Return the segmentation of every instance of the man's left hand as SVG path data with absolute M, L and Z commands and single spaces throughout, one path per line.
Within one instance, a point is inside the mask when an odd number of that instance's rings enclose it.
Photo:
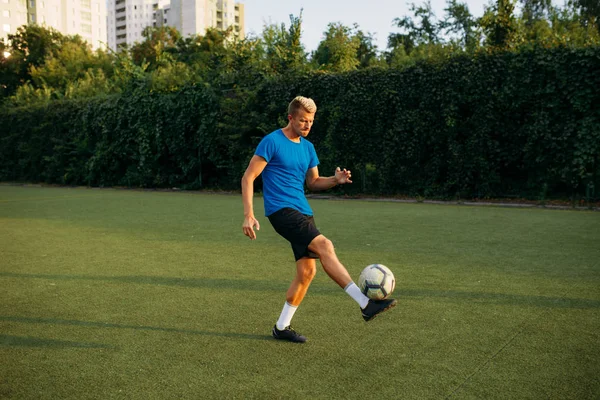
M 337 167 L 335 171 L 335 177 L 337 184 L 341 184 L 352 183 L 351 179 L 351 171 L 349 170 L 343 169 L 343 170 L 338 167 Z

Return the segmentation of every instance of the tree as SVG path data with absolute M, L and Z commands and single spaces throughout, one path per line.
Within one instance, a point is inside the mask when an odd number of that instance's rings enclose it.
M 477 20 L 472 16 L 466 3 L 461 3 L 457 0 L 448 0 L 447 5 L 445 9 L 446 13 L 445 19 L 439 23 L 440 30 L 445 31 L 446 34 L 455 34 L 459 36 L 458 45 L 466 51 L 471 53 L 479 47 L 480 34 L 478 30 Z
M 379 66 L 383 65 L 378 54 L 378 48 L 374 43 L 374 39 L 372 34 L 368 32 L 366 33 L 359 29 L 357 25 L 355 25 L 356 32 L 354 36 L 358 42 L 357 54 L 356 56 L 359 62 L 358 67 L 360 69 L 367 68 L 373 66 Z
M 100 70 L 102 75 L 108 77 L 112 76 L 112 58 L 109 54 L 102 51 L 93 52 L 87 43 L 80 40 L 80 38 L 74 38 L 73 40 L 67 41 L 57 50 L 46 57 L 44 62 L 38 66 L 32 65 L 30 68 L 31 79 L 35 87 L 41 87 L 45 85 L 51 88 L 62 90 L 70 83 L 86 76 L 90 77 Z
M 578 9 L 583 20 L 587 24 L 593 24 L 600 33 L 600 2 L 597 0 L 569 0 L 569 4 L 575 8 Z
M 439 35 L 440 30 L 435 15 L 432 10 L 430 0 L 426 0 L 423 4 L 419 5 L 412 3 L 410 9 L 414 16 L 415 20 L 409 16 L 394 19 L 393 23 L 398 27 L 407 33 L 393 33 L 388 36 L 388 47 L 393 49 L 399 46 L 403 46 L 406 53 L 409 55 L 413 48 L 421 44 L 432 44 L 441 42 Z
M 30 68 L 39 66 L 45 62 L 46 57 L 56 53 L 67 38 L 59 32 L 51 28 L 46 28 L 38 26 L 34 24 L 20 26 L 15 34 L 9 34 L 6 41 L 0 38 L 0 83 L 0 96 L 5 98 L 15 93 L 18 87 L 26 83 L 31 79 Z M 7 58 L 4 54 L 5 52 L 10 54 Z
M 389 66 L 393 68 L 405 67 L 414 64 L 417 60 L 426 59 L 437 59 L 445 57 L 453 50 L 452 46 L 446 46 L 440 35 L 443 28 L 443 23 L 436 21 L 436 17 L 431 8 L 431 2 L 428 0 L 421 5 L 411 4 L 410 9 L 414 16 L 406 16 L 394 19 L 394 24 L 403 31 L 396 33 L 391 33 L 388 37 L 388 51 L 384 53 L 385 58 Z
M 7 84 L 3 87 L 5 96 L 10 97 L 13 104 L 25 104 L 29 102 L 46 102 L 53 98 L 89 96 L 111 91 L 110 80 L 113 74 L 113 64 L 114 58 L 109 54 L 101 50 L 93 51 L 88 43 L 79 36 L 65 36 L 56 31 L 33 25 L 28 25 L 18 29 L 17 34 L 9 36 L 10 46 L 8 51 L 12 54 L 2 62 L 2 72 L 6 79 Z
M 148 27 L 143 30 L 142 35 L 144 39 L 142 42 L 134 44 L 131 48 L 131 55 L 134 62 L 139 65 L 145 62 L 149 63 L 148 69 L 151 71 L 158 67 L 157 60 L 161 58 L 163 52 L 169 52 L 173 54 L 177 54 L 176 45 L 181 37 L 180 33 L 173 27 L 162 27 L 156 28 Z
M 491 6 L 487 7 L 483 15 L 479 21 L 485 35 L 485 45 L 491 49 L 498 50 L 508 50 L 516 47 L 518 43 L 518 27 L 517 20 L 515 16 L 515 0 L 497 0 Z
M 548 19 L 551 26 L 551 36 L 547 41 L 552 45 L 570 46 L 575 47 L 596 46 L 600 45 L 600 31 L 598 31 L 597 26 L 584 18 L 583 18 L 578 10 L 568 6 L 562 9 L 552 9 Z
M 324 32 L 325 38 L 320 43 L 317 49 L 312 55 L 312 59 L 316 66 L 320 69 L 332 72 L 343 72 L 356 70 L 360 64 L 358 57 L 357 58 L 360 45 L 360 39 L 354 35 L 352 29 L 343 25 L 342 23 L 329 23 L 327 32 Z
M 266 65 L 268 74 L 277 74 L 296 73 L 306 70 L 307 64 L 307 55 L 301 42 L 302 14 L 302 9 L 298 17 L 290 16 L 290 26 L 288 30 L 283 23 L 279 26 L 275 25 L 267 25 L 263 28 L 262 37 L 264 44 L 264 52 Z
M 531 22 L 542 19 L 546 19 L 547 15 L 552 9 L 552 0 L 519 0 L 522 5 L 522 18 L 528 22 Z

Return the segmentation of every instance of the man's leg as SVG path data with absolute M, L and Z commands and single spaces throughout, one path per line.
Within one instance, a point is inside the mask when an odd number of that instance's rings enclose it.
M 332 242 L 323 235 L 318 235 L 309 245 L 309 250 L 319 255 L 320 260 L 326 273 L 333 280 L 349 294 L 359 305 L 362 311 L 363 318 L 368 322 L 378 314 L 395 306 L 396 300 L 392 299 L 380 300 L 371 300 L 361 292 L 357 285 L 353 281 L 344 265 L 338 259 Z
M 332 242 L 323 235 L 319 235 L 313 239 L 313 240 L 309 245 L 309 250 L 317 254 L 319 257 L 325 271 L 331 279 L 335 281 L 341 288 L 347 288 L 345 287 L 353 281 L 347 270 L 338 259 Z
M 316 263 L 315 259 L 307 258 L 301 258 L 296 263 L 296 275 L 289 288 L 286 295 L 286 302 L 276 325 L 279 330 L 282 330 L 289 326 L 292 318 L 297 308 L 302 301 L 316 273 Z
M 296 263 L 296 275 L 289 288 L 286 295 L 286 302 L 279 318 L 273 331 L 273 336 L 278 339 L 288 340 L 294 342 L 305 342 L 306 338 L 289 328 L 291 321 L 296 310 L 302 301 L 316 273 L 316 263 L 315 259 L 309 258 L 301 258 Z
M 296 275 L 287 292 L 286 299 L 289 304 L 297 307 L 302 301 L 316 273 L 316 260 L 312 258 L 301 258 L 296 263 Z

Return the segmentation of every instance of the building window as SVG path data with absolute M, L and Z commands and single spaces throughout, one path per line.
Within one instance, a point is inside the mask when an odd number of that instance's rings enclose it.
M 82 7 L 87 8 L 91 8 L 91 0 L 81 0 L 81 3 L 80 3 Z
M 11 26 L 10 28 L 10 24 L 4 24 L 3 27 L 3 31 L 6 32 L 10 32 Z
M 8 4 L 9 2 L 9 0 L 2 0 L 3 3 Z
M 80 27 L 82 32 L 85 33 L 90 33 L 91 35 L 92 30 L 91 25 L 87 24 L 81 24 Z
M 35 23 L 36 21 L 36 15 L 32 13 L 31 15 L 30 13 L 30 21 L 31 23 Z
M 3 17 L 10 17 L 10 11 L 8 10 L 3 10 Z
M 30 7 L 30 8 L 34 8 L 35 6 L 35 0 L 31 0 L 29 1 Z
M 81 11 L 81 19 L 85 21 L 91 21 L 92 14 L 90 13 L 92 12 Z

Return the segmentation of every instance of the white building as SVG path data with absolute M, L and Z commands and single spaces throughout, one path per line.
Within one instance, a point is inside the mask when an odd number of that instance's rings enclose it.
M 115 50 L 124 45 L 130 46 L 137 42 L 143 41 L 142 31 L 147 27 L 153 27 L 170 26 L 175 28 L 185 37 L 198 34 L 203 35 L 207 28 L 215 28 L 221 30 L 225 30 L 232 26 L 238 37 L 244 39 L 244 4 L 236 4 L 234 0 L 108 0 L 108 43 L 110 48 Z
M 106 5 L 105 0 L 0 0 L 0 26 L 2 26 L 2 37 L 6 39 L 8 34 L 15 34 L 18 27 L 30 23 L 54 29 L 65 35 L 79 35 L 91 45 L 93 49 L 107 48 L 106 11 Z
M 2 38 L 6 39 L 8 34 L 14 34 L 19 26 L 26 25 L 28 21 L 27 14 L 28 13 L 26 0 L 0 0 L 0 22 Z
M 116 49 L 125 44 L 129 45 L 143 40 L 142 31 L 149 26 L 153 27 L 156 22 L 156 11 L 169 6 L 170 0 L 109 0 L 108 13 L 108 22 L 107 26 L 108 42 L 110 49 Z

